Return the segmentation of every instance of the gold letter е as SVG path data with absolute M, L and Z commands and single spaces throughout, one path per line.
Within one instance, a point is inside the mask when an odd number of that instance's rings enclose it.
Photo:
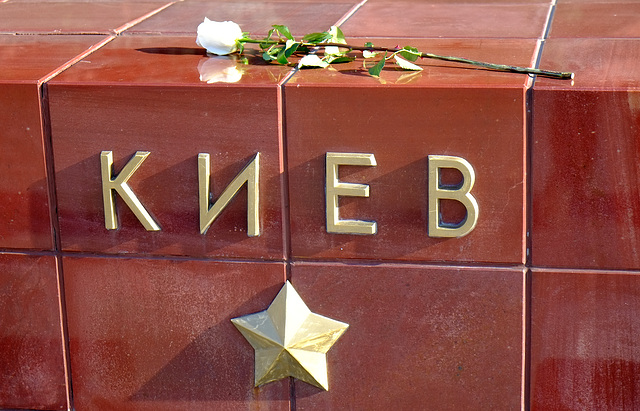
M 369 235 L 376 234 L 377 230 L 377 225 L 375 221 L 350 220 L 341 220 L 339 217 L 338 196 L 369 197 L 369 185 L 364 184 L 344 183 L 339 181 L 339 165 L 377 166 L 374 154 L 346 153 L 342 153 L 326 152 L 326 180 L 325 184 L 326 194 L 326 231 L 329 233 L 352 234 L 365 234 Z

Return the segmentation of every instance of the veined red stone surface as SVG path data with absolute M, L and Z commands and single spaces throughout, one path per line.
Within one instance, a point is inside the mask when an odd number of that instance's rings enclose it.
M 626 39 L 550 39 L 544 50 L 542 62 L 548 66 L 565 62 L 566 66 L 576 72 L 575 84 L 561 83 L 544 80 L 536 82 L 533 93 L 532 180 L 532 260 L 536 266 L 629 269 L 640 269 L 636 234 L 640 221 L 639 195 L 637 181 L 640 174 L 636 160 L 640 154 L 637 135 L 640 131 L 640 86 L 637 81 L 639 71 L 635 62 L 640 55 L 640 41 Z
M 96 258 L 68 258 L 63 259 L 68 318 L 72 376 L 77 409 L 127 409 L 148 410 L 199 409 L 247 407 L 263 404 L 271 409 L 288 409 L 289 395 L 288 381 L 283 381 L 258 390 L 253 388 L 253 350 L 229 320 L 242 315 L 263 310 L 276 295 L 284 282 L 285 272 L 283 263 L 229 262 Z
M 209 59 L 203 49 L 196 48 L 193 37 L 170 37 L 128 36 L 118 38 L 94 54 L 86 64 L 81 63 L 47 83 L 50 101 L 52 140 L 54 149 L 62 246 L 64 250 L 206 256 L 244 257 L 282 259 L 283 252 L 281 156 L 280 151 L 279 86 L 290 68 L 260 64 L 244 65 L 226 56 Z M 242 190 L 204 235 L 200 234 L 198 192 L 198 153 L 208 153 L 211 157 L 211 190 L 213 198 L 218 198 L 223 190 L 256 154 L 260 152 L 261 236 L 248 237 L 246 187 Z M 100 153 L 105 150 L 114 152 L 114 173 L 118 173 L 137 151 L 150 152 L 149 156 L 129 182 L 133 191 L 161 228 L 158 232 L 147 231 L 124 203 L 118 202 L 116 206 L 120 221 L 118 230 L 106 230 L 102 196 Z M 199 79 L 213 61 L 238 71 L 237 83 L 208 83 Z
M 47 115 L 42 110 L 46 108 L 42 100 L 41 83 L 63 69 L 76 58 L 104 39 L 104 36 L 28 36 L 0 35 L 0 125 L 0 140 L 2 148 L 0 152 L 0 196 L 2 200 L 0 211 L 0 249 L 53 249 L 49 186 L 50 180 L 47 175 L 46 151 L 49 144 L 48 129 L 42 125 Z
M 518 264 L 524 261 L 524 185 L 525 99 L 527 77 L 485 72 L 430 60 L 422 60 L 423 72 L 402 72 L 394 69 L 384 70 L 379 79 L 370 77 L 359 62 L 336 67 L 334 71 L 300 71 L 285 85 L 286 127 L 291 213 L 292 255 L 303 258 L 355 258 L 368 259 L 489 262 Z M 478 202 L 479 213 L 478 226 L 463 238 L 435 238 L 427 236 L 428 192 L 428 155 L 461 156 L 473 166 L 477 178 L 471 192 Z M 378 164 L 374 167 L 341 166 L 340 181 L 370 185 L 369 198 L 341 197 L 340 218 L 376 221 L 379 231 L 374 235 L 331 234 L 326 232 L 324 167 L 326 152 L 373 153 Z M 536 42 L 525 40 L 438 40 L 406 39 L 407 44 L 439 54 L 454 50 L 469 57 L 484 60 L 491 58 L 523 65 L 530 64 L 536 49 Z M 465 211 L 455 202 L 442 205 L 443 214 L 449 213 L 455 223 L 465 218 Z M 397 39 L 372 39 L 376 45 L 393 47 Z
M 54 256 L 34 256 L 0 253 L 0 350 L 0 407 L 6 408 L 67 410 L 67 391 L 60 312 L 60 296 L 58 292 L 57 264 Z
M 295 263 L 292 268 L 292 283 L 311 309 L 320 314 L 348 322 L 351 326 L 329 352 L 329 392 L 324 393 L 314 387 L 296 382 L 297 409 L 334 409 L 346 404 L 355 409 L 410 409 L 421 408 L 456 409 L 473 408 L 479 404 L 489 409 L 517 409 L 521 402 L 521 380 L 523 361 L 523 297 L 524 275 L 522 269 L 507 269 L 404 265 L 370 265 Z
M 640 347 L 636 337 L 640 328 L 640 321 L 637 315 L 639 309 L 640 279 L 638 272 L 620 272 L 564 270 L 536 270 L 532 273 L 531 408 L 537 410 L 584 409 L 634 409 L 640 407 L 637 393 L 640 389 L 640 382 L 637 377 L 640 370 Z

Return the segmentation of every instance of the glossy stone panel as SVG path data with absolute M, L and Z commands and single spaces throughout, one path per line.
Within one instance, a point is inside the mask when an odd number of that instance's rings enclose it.
M 0 141 L 2 148 L 0 152 L 0 195 L 2 202 L 0 209 L 0 248 L 53 249 L 45 154 L 45 141 L 43 134 L 40 81 L 56 73 L 76 57 L 104 38 L 103 36 L 67 36 L 63 38 L 55 36 L 20 36 L 0 35 L 0 120 Z
M 401 7 L 413 7 L 413 3 L 426 3 L 430 4 L 449 3 L 459 4 L 461 8 L 470 3 L 485 4 L 534 4 L 532 3 L 541 4 L 551 4 L 551 0 L 466 0 L 453 2 L 449 0 L 430 0 L 426 1 L 422 0 L 367 0 L 367 3 L 397 3 Z
M 0 57 L 2 61 L 0 68 L 0 76 L 2 83 L 13 82 L 27 82 L 35 84 L 39 81 L 43 81 L 59 72 L 69 64 L 77 57 L 82 55 L 109 38 L 103 35 L 84 35 L 48 36 L 30 36 L 0 35 Z
M 2 145 L 0 152 L 0 171 L 4 177 L 0 180 L 0 195 L 3 200 L 0 209 L 0 248 L 19 248 L 52 249 L 52 234 L 49 210 L 49 199 L 40 114 L 39 88 L 37 84 L 0 84 L 0 125 L 0 141 Z
M 117 33 L 156 12 L 172 2 L 141 2 L 133 1 L 113 2 L 109 1 L 105 2 L 43 2 L 35 3 L 31 2 L 11 1 L 0 5 L 0 33 L 39 34 L 75 34 Z
M 323 71 L 305 70 L 296 74 L 285 86 L 292 245 L 292 255 L 305 258 L 341 258 L 518 263 L 524 262 L 524 153 L 526 76 L 491 72 L 424 60 L 425 71 L 407 73 L 391 68 L 383 71 L 379 81 L 364 72 L 360 61 Z M 428 236 L 428 155 L 444 155 L 462 157 L 475 169 L 476 181 L 471 193 L 477 201 L 479 209 L 478 224 L 472 232 L 461 238 L 433 238 Z M 376 221 L 378 232 L 374 235 L 330 234 L 326 231 L 325 198 L 325 157 L 327 152 L 370 153 L 375 155 L 377 167 L 341 167 L 340 181 L 367 184 L 371 190 L 368 198 L 340 197 L 340 218 Z M 491 59 L 523 65 L 530 64 L 536 41 L 489 41 L 426 40 L 408 39 L 406 43 L 435 53 L 461 55 L 483 60 Z M 457 201 L 443 202 L 442 213 L 448 221 L 457 222 L 465 218 L 465 210 Z M 376 44 L 383 46 L 397 41 L 376 39 Z
M 636 2 L 614 1 L 596 2 L 577 2 L 559 1 L 555 10 L 549 36 L 551 38 L 595 38 L 599 39 L 612 38 L 640 38 L 640 21 L 637 17 L 640 13 L 640 4 Z
M 531 390 L 531 410 L 562 410 L 579 408 L 585 410 L 616 409 L 638 409 L 640 405 L 638 394 L 640 390 L 640 345 L 637 338 L 640 328 L 640 276 L 638 272 L 560 271 L 534 269 L 532 280 Z
M 281 259 L 283 255 L 282 202 L 280 144 L 279 93 L 278 84 L 291 69 L 258 63 L 243 65 L 226 57 L 207 58 L 203 49 L 195 47 L 192 38 L 128 36 L 119 38 L 48 83 L 62 245 L 64 250 L 164 254 L 198 256 L 206 255 Z M 200 235 L 198 196 L 198 153 L 208 153 L 211 157 L 211 192 L 216 199 L 259 151 L 260 155 L 260 204 L 261 234 L 255 238 L 247 235 L 247 190 L 244 186 L 204 235 Z M 139 149 L 151 153 L 128 183 L 143 205 L 161 227 L 161 231 L 146 231 L 128 207 L 118 198 L 119 230 L 106 230 L 105 224 L 100 171 L 100 153 L 104 150 L 112 150 L 117 173 Z M 205 78 L 232 81 L 237 83 L 207 83 L 199 80 L 201 75 Z
M 159 33 L 175 35 L 196 35 L 197 26 L 207 17 L 215 21 L 223 21 L 230 20 L 239 24 L 243 31 L 247 31 L 256 36 L 265 36 L 274 24 L 287 25 L 294 36 L 302 36 L 308 33 L 324 31 L 334 25 L 358 3 L 356 1 L 330 2 L 293 2 L 289 1 L 259 2 L 226 1 L 222 2 L 193 1 L 177 2 L 167 9 L 127 31 L 126 34 Z
M 409 265 L 366 265 L 295 263 L 291 270 L 291 282 L 312 311 L 349 324 L 349 328 L 328 353 L 329 391 L 325 393 L 307 383 L 295 382 L 296 409 L 440 409 L 444 410 L 475 409 L 480 404 L 487 409 L 519 409 L 521 404 L 523 351 L 523 271 L 516 269 L 471 268 Z
M 67 409 L 67 392 L 62 337 L 56 259 L 52 256 L 37 256 L 1 253 L 0 261 L 0 408 L 5 409 L 23 408 L 32 409 Z
M 631 269 L 640 268 L 640 259 L 637 248 L 637 228 L 640 224 L 637 183 L 640 176 L 637 159 L 640 154 L 638 142 L 640 135 L 640 89 L 637 83 L 640 72 L 636 63 L 640 57 L 640 42 L 634 40 L 568 39 L 550 39 L 544 50 L 541 64 L 559 66 L 576 72 L 575 84 L 538 79 L 533 92 L 532 167 L 532 261 L 535 266 Z
M 479 4 L 474 3 L 468 4 L 420 2 L 383 2 L 367 2 L 351 17 L 341 27 L 347 36 L 361 37 L 442 38 L 541 38 L 544 32 L 550 7 L 548 3 L 503 4 L 490 2 Z
M 253 389 L 253 350 L 229 319 L 266 309 L 284 283 L 285 273 L 283 263 L 227 263 L 207 261 L 106 258 L 63 258 L 69 327 L 70 349 L 75 408 L 79 410 L 191 410 L 267 408 L 277 410 L 289 410 L 289 381 L 285 380 L 260 389 Z

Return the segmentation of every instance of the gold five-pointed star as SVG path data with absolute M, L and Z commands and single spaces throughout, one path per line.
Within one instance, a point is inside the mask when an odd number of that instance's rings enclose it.
M 267 310 L 237 318 L 231 320 L 255 350 L 255 387 L 291 376 L 328 391 L 326 353 L 335 342 L 348 328 L 348 324 L 331 319 L 311 312 L 291 284 L 287 281 Z

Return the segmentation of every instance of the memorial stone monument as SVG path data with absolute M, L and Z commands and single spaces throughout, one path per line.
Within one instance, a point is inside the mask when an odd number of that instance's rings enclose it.
M 0 8 L 0 409 L 88 410 L 339 410 L 631 410 L 640 408 L 640 204 L 640 3 L 611 0 L 312 1 L 4 0 Z M 235 22 L 256 37 L 265 37 L 274 24 L 287 25 L 294 37 L 339 27 L 350 43 L 394 48 L 409 45 L 425 52 L 511 65 L 575 72 L 572 80 L 502 72 L 446 61 L 417 59 L 421 71 L 404 71 L 390 66 L 371 77 L 359 51 L 353 61 L 323 69 L 298 68 L 295 54 L 289 66 L 265 62 L 257 44 L 247 44 L 243 55 L 212 56 L 196 44 L 196 29 L 204 18 Z

